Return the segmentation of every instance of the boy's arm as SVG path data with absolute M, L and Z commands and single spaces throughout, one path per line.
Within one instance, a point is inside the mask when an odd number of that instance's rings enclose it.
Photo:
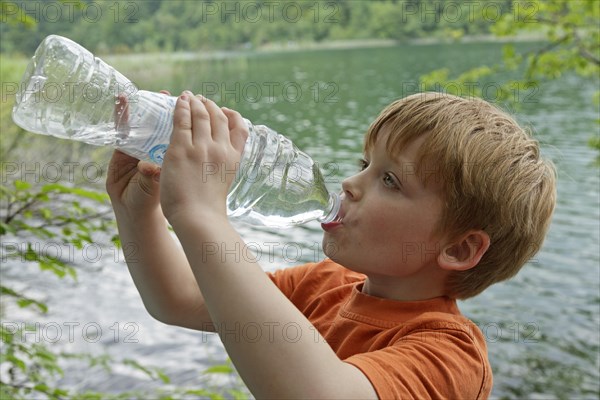
M 377 397 L 369 381 L 359 369 L 340 360 L 323 338 L 306 318 L 280 291 L 257 264 L 225 250 L 238 248 L 241 239 L 225 218 L 203 215 L 204 225 L 185 218 L 182 213 L 177 220 L 173 220 L 174 228 L 180 238 L 202 292 L 216 329 L 240 375 L 256 398 L 317 398 L 368 399 Z M 220 246 L 219 251 L 203 252 L 201 246 L 206 242 Z
M 335 353 L 307 319 L 276 287 L 255 261 L 231 253 L 231 249 L 241 248 L 242 240 L 226 218 L 225 200 L 232 177 L 227 174 L 239 160 L 247 134 L 247 130 L 239 114 L 227 109 L 221 110 L 211 101 L 184 94 L 178 99 L 174 120 L 174 133 L 164 161 L 161 182 L 161 204 L 166 216 L 180 239 L 215 326 L 235 366 L 253 394 L 259 398 L 376 398 L 376 394 L 371 384 L 359 369 L 340 360 Z M 198 171 L 211 171 L 199 176 Z
M 192 329 L 212 331 L 210 318 L 201 293 L 183 251 L 168 231 L 166 220 L 159 209 L 153 212 L 143 213 L 130 212 L 118 206 L 114 206 L 121 244 L 128 268 L 132 278 L 148 312 L 156 319 L 167 324 L 177 325 Z
M 161 170 L 156 166 L 139 160 L 116 150 L 109 165 L 106 184 L 116 216 L 120 239 L 129 271 L 149 313 L 162 322 L 201 330 L 210 327 L 210 319 L 201 294 L 183 251 L 168 231 L 167 224 L 159 203 L 159 189 L 158 178 Z M 123 118 L 127 118 L 127 99 L 123 96 L 116 111 L 124 114 Z

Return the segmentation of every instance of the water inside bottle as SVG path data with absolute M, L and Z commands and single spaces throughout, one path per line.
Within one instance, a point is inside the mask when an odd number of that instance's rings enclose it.
M 113 146 L 136 158 L 161 165 L 170 140 L 176 97 L 140 90 L 125 77 L 88 51 L 68 39 L 51 35 L 40 45 L 28 66 L 22 81 L 22 92 L 18 93 L 13 111 L 13 119 L 18 125 L 32 132 L 76 140 L 92 144 Z M 250 133 L 236 177 L 227 199 L 228 214 L 234 218 L 239 217 L 248 222 L 274 227 L 288 227 L 317 219 L 326 222 L 336 214 L 339 201 L 335 194 L 329 194 L 319 168 L 310 157 L 296 148 L 289 139 L 262 125 L 255 126 L 246 120 Z
M 67 39 L 51 35 L 38 47 L 23 76 L 21 89 L 16 96 L 13 118 L 17 124 L 32 132 L 58 137 L 78 140 L 97 145 L 114 145 L 114 133 L 115 126 L 114 103 L 121 88 L 130 82 L 105 63 L 75 43 Z
M 247 142 L 236 178 L 229 192 L 227 203 L 230 217 L 241 218 L 246 221 L 272 227 L 288 227 L 324 217 L 338 204 L 331 204 L 337 200 L 329 193 L 317 164 L 307 155 L 298 149 L 286 138 L 271 131 L 266 126 L 250 126 L 254 133 Z

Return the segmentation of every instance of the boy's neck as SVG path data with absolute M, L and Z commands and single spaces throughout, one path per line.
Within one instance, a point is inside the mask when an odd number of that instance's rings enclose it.
M 386 276 L 367 276 L 362 289 L 362 292 L 371 296 L 401 301 L 415 301 L 426 300 L 438 297 L 445 296 L 443 285 L 444 279 L 438 276 L 425 279 L 421 276 L 397 278 Z

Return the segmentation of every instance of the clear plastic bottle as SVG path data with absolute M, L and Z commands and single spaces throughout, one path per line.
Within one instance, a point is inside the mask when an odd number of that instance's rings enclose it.
M 170 140 L 176 97 L 140 90 L 129 80 L 109 65 L 73 41 L 57 35 L 51 35 L 44 39 L 36 51 L 23 76 L 12 113 L 15 124 L 31 132 L 80 141 L 95 145 L 112 146 L 134 157 L 161 165 Z M 274 227 L 288 227 L 314 220 L 326 223 L 336 219 L 340 201 L 337 194 L 328 192 L 319 168 L 309 156 L 300 150 L 288 139 L 265 126 L 256 126 L 246 119 L 250 131 L 236 177 L 226 198 L 229 217 L 251 223 Z

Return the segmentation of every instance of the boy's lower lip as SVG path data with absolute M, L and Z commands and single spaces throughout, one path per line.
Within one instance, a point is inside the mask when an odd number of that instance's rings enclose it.
M 322 223 L 321 226 L 324 231 L 329 232 L 342 225 L 342 222 L 340 221 L 333 221 L 335 222 L 326 223 Z

